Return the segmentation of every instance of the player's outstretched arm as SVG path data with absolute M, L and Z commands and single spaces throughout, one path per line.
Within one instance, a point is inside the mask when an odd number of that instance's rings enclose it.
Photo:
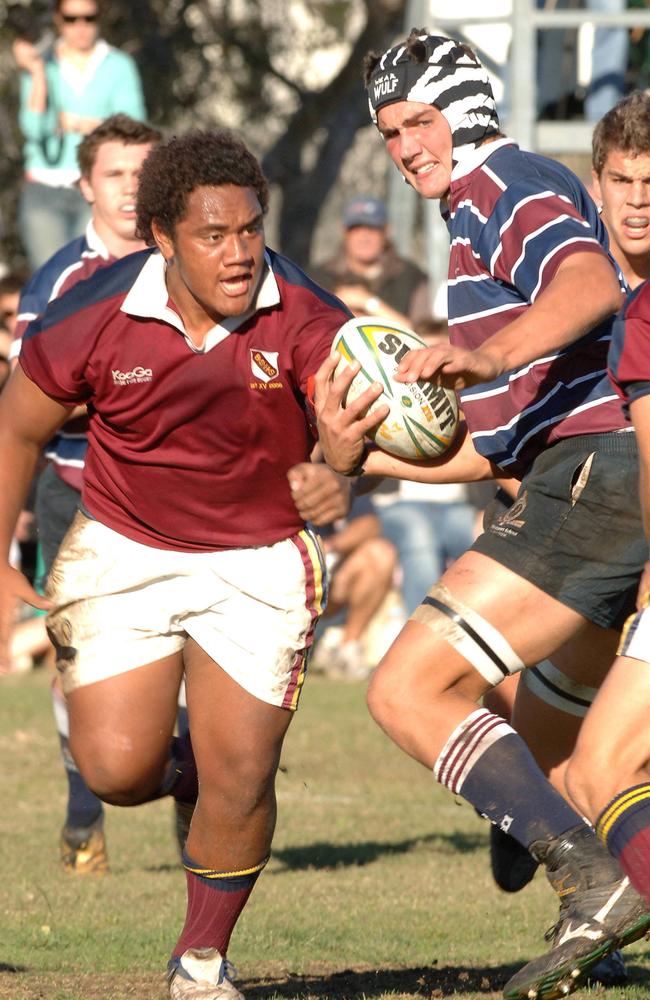
M 478 453 L 475 449 L 465 423 L 461 420 L 453 446 L 439 458 L 414 461 L 394 456 L 375 448 L 370 451 L 364 463 L 364 476 L 390 477 L 431 484 L 466 483 L 492 479 L 505 476 L 503 472 Z
M 14 372 L 0 395 L 0 664 L 7 664 L 9 642 L 14 621 L 17 601 L 22 600 L 37 608 L 48 609 L 52 604 L 37 594 L 24 577 L 9 565 L 8 558 L 10 546 L 18 516 L 23 507 L 44 444 L 67 418 L 69 409 L 50 399 L 27 377 L 19 366 Z
M 432 379 L 449 388 L 460 389 L 492 380 L 502 374 L 558 351 L 581 338 L 598 324 L 618 311 L 623 301 L 617 277 L 605 254 L 580 252 L 563 259 L 550 283 L 527 310 L 473 351 L 450 345 L 435 346 L 409 352 L 402 360 L 395 376 L 398 381 L 413 382 L 421 378 Z

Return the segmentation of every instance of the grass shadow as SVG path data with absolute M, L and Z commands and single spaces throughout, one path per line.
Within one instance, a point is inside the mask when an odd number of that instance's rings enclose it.
M 367 841 L 353 844 L 334 844 L 326 841 L 300 846 L 274 849 L 272 853 L 274 860 L 283 866 L 279 870 L 328 869 L 355 866 L 360 867 L 370 864 L 387 855 L 403 855 L 428 844 L 439 844 L 457 853 L 466 854 L 478 850 L 486 850 L 487 838 L 485 834 L 467 834 L 457 831 L 449 834 L 440 833 L 394 842 Z
M 406 968 L 370 970 L 351 970 L 321 975 L 304 975 L 290 974 L 282 979 L 249 980 L 245 985 L 245 995 L 249 1000 L 276 997 L 303 997 L 326 998 L 330 1000 L 353 1000 L 390 994 L 407 994 L 415 996 L 432 997 L 461 996 L 466 993 L 491 994 L 500 990 L 517 967 L 504 965 L 487 968 L 471 968 L 460 966 Z
M 299 975 L 290 973 L 287 977 L 250 979 L 244 984 L 245 995 L 250 1000 L 266 1000 L 274 997 L 289 998 L 323 998 L 327 1000 L 361 1000 L 365 998 L 395 994 L 402 994 L 425 997 L 429 1000 L 433 997 L 490 995 L 501 991 L 508 980 L 525 963 L 524 958 L 521 963 L 479 967 L 457 966 L 355 970 L 332 973 Z M 650 971 L 637 965 L 628 965 L 628 987 L 647 988 L 650 984 Z

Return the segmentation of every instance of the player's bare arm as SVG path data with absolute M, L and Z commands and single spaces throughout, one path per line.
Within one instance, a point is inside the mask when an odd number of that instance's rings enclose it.
M 391 455 L 377 448 L 371 450 L 364 462 L 364 477 L 389 477 L 436 485 L 459 483 L 467 483 L 493 479 L 500 476 L 500 485 L 503 480 L 503 472 L 482 456 L 475 449 L 466 424 L 461 421 L 453 445 L 439 458 L 419 460 L 411 460 Z M 512 480 L 514 486 L 512 495 L 517 495 L 518 481 Z
M 434 378 L 446 387 L 458 389 L 492 380 L 505 372 L 515 369 L 563 348 L 579 339 L 622 306 L 623 298 L 616 275 L 607 257 L 603 253 L 575 253 L 561 262 L 552 281 L 527 310 L 474 351 L 450 345 L 442 345 L 410 352 L 402 361 L 395 376 L 398 381 L 407 382 Z
M 0 566 L 0 663 L 7 660 L 7 646 L 14 618 L 16 600 L 20 599 L 37 608 L 48 609 L 53 605 L 36 593 L 25 578 L 8 564 L 8 553 L 16 522 L 25 500 L 43 445 L 66 420 L 70 409 L 52 400 L 37 388 L 18 366 L 0 396 L 0 462 L 3 468 L 12 469 L 12 475 L 6 479 L 5 488 L 0 496 L 0 540 L 3 556 Z

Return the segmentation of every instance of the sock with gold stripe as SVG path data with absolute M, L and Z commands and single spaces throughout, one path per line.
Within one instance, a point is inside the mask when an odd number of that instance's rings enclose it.
M 200 866 L 183 851 L 183 864 L 186 870 L 188 901 L 185 924 L 173 952 L 173 958 L 181 955 L 189 948 L 217 948 L 222 956 L 226 955 L 230 937 L 239 916 L 245 905 L 259 875 L 267 863 L 268 858 L 249 868 L 232 871 L 217 871 Z
M 650 905 L 650 784 L 644 783 L 632 787 L 618 794 L 601 812 L 596 823 L 596 833 L 611 853 L 617 859 L 636 890 Z

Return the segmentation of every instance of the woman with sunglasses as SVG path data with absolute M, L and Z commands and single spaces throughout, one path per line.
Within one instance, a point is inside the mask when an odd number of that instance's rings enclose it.
M 14 58 L 22 71 L 19 121 L 24 137 L 24 183 L 19 206 L 19 221 L 22 240 L 32 269 L 38 268 L 63 245 L 82 233 L 89 217 L 88 207 L 77 187 L 79 172 L 75 151 L 83 136 L 112 114 L 122 112 L 142 121 L 146 116 L 139 73 L 132 58 L 108 44 L 99 35 L 99 8 L 97 0 L 55 0 L 53 16 L 56 37 L 50 45 L 19 38 L 13 44 Z

